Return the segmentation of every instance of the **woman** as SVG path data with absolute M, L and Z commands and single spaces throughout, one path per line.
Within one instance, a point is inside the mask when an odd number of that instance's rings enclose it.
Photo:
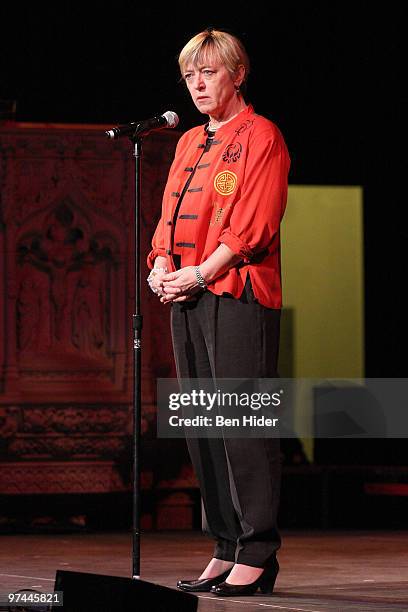
M 196 107 L 210 118 L 208 123 L 189 130 L 179 140 L 163 198 L 162 215 L 152 241 L 153 249 L 148 257 L 150 287 L 164 303 L 172 303 L 171 325 L 178 378 L 271 378 L 276 376 L 281 300 L 279 225 L 286 205 L 289 156 L 282 135 L 273 123 L 255 113 L 252 105 L 247 105 L 242 93 L 249 73 L 249 61 L 244 47 L 237 38 L 223 31 L 205 30 L 190 40 L 179 54 L 180 71 Z M 259 588 L 264 592 L 272 592 L 279 566 L 275 555 L 281 543 L 276 523 L 280 483 L 280 455 L 278 439 L 218 439 L 199 438 L 186 440 L 199 483 L 202 496 L 204 529 L 215 539 L 214 555 L 198 579 L 178 581 L 178 587 L 188 591 L 210 591 L 221 596 L 253 594 Z

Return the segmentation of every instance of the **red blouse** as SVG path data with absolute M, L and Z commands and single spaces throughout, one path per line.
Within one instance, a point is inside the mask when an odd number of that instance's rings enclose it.
M 249 272 L 255 298 L 266 307 L 278 308 L 282 306 L 280 259 L 280 223 L 286 206 L 290 160 L 282 134 L 274 123 L 256 113 L 250 104 L 233 119 L 217 130 L 212 144 L 206 147 L 207 135 L 203 126 L 196 127 L 183 134 L 178 143 L 163 196 L 162 213 L 152 241 L 152 250 L 148 256 L 148 265 L 151 269 L 157 256 L 167 257 L 168 270 L 175 271 L 172 254 L 181 254 L 181 266 L 198 265 L 207 259 L 222 241 L 243 260 L 208 285 L 208 289 L 219 296 L 225 292 L 239 299 Z M 177 224 L 174 218 L 178 201 L 189 178 L 189 183 L 177 212 Z

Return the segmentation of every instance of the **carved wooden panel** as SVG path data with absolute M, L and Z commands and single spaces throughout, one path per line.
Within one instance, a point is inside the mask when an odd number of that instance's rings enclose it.
M 134 177 L 132 146 L 128 141 L 109 142 L 104 135 L 105 126 L 62 126 L 3 124 L 0 128 L 0 433 L 0 452 L 4 466 L 19 465 L 11 479 L 9 470 L 0 475 L 0 493 L 23 491 L 25 481 L 37 492 L 54 492 L 56 469 L 65 481 L 60 487 L 67 492 L 76 480 L 64 461 L 75 461 L 77 472 L 86 474 L 95 461 L 109 462 L 108 478 L 85 478 L 82 485 L 88 492 L 115 491 L 126 487 L 115 466 L 129 450 L 131 429 L 132 357 L 131 319 L 134 296 L 134 239 L 133 235 Z M 142 307 L 144 316 L 142 384 L 143 418 L 142 428 L 145 435 L 154 437 L 155 407 L 155 379 L 157 375 L 172 375 L 171 345 L 168 327 L 168 308 L 161 307 L 155 296 L 147 292 L 145 259 L 160 210 L 162 192 L 178 135 L 169 131 L 149 136 L 144 145 L 142 184 Z M 39 460 L 48 462 L 50 470 L 33 468 Z

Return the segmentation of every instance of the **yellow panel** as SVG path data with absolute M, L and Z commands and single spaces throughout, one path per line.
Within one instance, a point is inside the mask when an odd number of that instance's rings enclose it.
M 283 334 L 281 347 L 282 355 L 291 350 L 292 376 L 299 378 L 308 377 L 325 378 L 364 377 L 363 268 L 362 187 L 312 186 L 291 186 L 289 190 L 288 205 L 282 225 L 282 267 L 284 308 L 292 308 L 292 346 L 285 346 L 290 340 Z M 309 410 L 299 412 L 299 418 L 310 418 Z

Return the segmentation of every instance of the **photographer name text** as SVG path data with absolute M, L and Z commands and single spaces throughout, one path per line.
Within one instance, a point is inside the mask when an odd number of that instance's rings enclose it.
M 262 416 L 250 415 L 244 415 L 240 417 L 227 418 L 221 415 L 211 417 L 200 415 L 191 418 L 183 417 L 176 415 L 169 416 L 169 425 L 172 427 L 206 427 L 204 428 L 213 427 L 277 427 L 279 419 Z

